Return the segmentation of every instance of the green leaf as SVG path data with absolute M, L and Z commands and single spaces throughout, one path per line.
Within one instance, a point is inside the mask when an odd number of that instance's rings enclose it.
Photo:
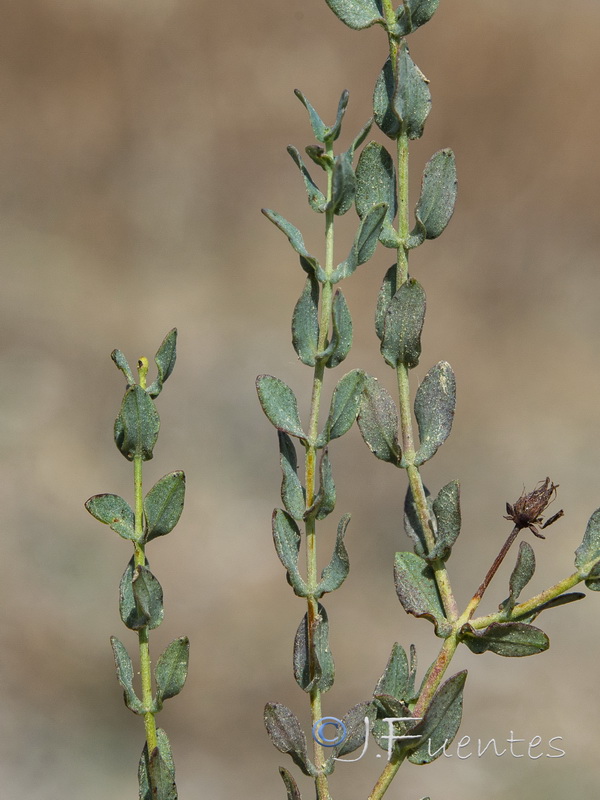
M 356 182 L 354 171 L 352 164 L 353 154 L 351 149 L 335 157 L 332 184 L 332 198 L 328 206 L 328 210 L 332 210 L 338 216 L 344 215 L 352 206 L 354 201 Z
M 379 238 L 382 243 L 387 247 L 397 248 L 399 244 L 399 236 L 392 226 L 397 213 L 397 195 L 395 170 L 393 160 L 389 153 L 382 145 L 373 141 L 366 146 L 361 153 L 356 170 L 356 207 L 358 215 L 362 218 L 374 206 L 381 203 L 385 204 L 387 208 Z
M 529 543 L 521 540 L 516 564 L 511 574 L 509 582 L 510 592 L 509 603 L 512 608 L 515 605 L 521 592 L 529 582 L 533 576 L 535 569 L 535 555 L 533 549 Z
M 397 290 L 397 265 L 393 264 L 387 271 L 385 275 L 384 280 L 378 294 L 375 319 L 375 327 L 377 336 L 381 340 L 383 339 L 385 318 L 389 305 Z
M 85 506 L 89 513 L 102 523 L 106 524 L 123 538 L 135 541 L 137 538 L 135 531 L 135 523 L 134 512 L 126 501 L 119 496 L 112 494 L 100 494 L 92 497 L 86 501 Z
M 314 367 L 318 350 L 319 328 L 318 310 L 319 300 L 319 284 L 312 274 L 307 279 L 302 293 L 294 309 L 292 321 L 292 341 L 294 349 L 303 364 Z
M 347 259 L 338 265 L 331 275 L 331 282 L 336 283 L 354 273 L 357 268 L 371 258 L 377 245 L 378 239 L 387 209 L 385 204 L 380 203 L 374 206 L 362 219 L 358 231 Z
M 116 365 L 123 373 L 129 385 L 133 385 L 135 382 L 135 378 L 126 358 L 122 351 L 115 349 L 111 354 L 112 359 Z
M 431 109 L 431 97 L 428 85 L 428 81 L 410 57 L 408 46 L 404 40 L 400 45 L 398 56 L 398 77 L 393 98 L 393 103 L 396 114 L 401 124 L 401 130 L 407 134 L 409 139 L 416 139 L 422 137 L 425 121 Z
M 326 281 L 327 277 L 316 259 L 307 252 L 302 235 L 297 228 L 276 212 L 268 209 L 262 209 L 262 213 L 285 234 L 294 250 L 300 255 L 303 268 L 310 274 L 314 274 L 316 278 L 322 282 Z
M 424 559 L 411 552 L 396 552 L 394 571 L 396 590 L 400 601 L 405 611 L 417 617 L 424 617 L 434 623 L 437 635 L 443 636 L 451 631 L 451 627 L 446 621 L 442 603 L 435 580 L 433 571 Z
M 318 213 L 324 213 L 327 205 L 326 197 L 324 195 L 315 183 L 307 169 L 299 152 L 296 148 L 290 145 L 286 149 L 298 167 L 302 175 L 307 193 L 309 203 L 312 209 Z
M 334 390 L 331 402 L 329 414 L 324 431 L 319 438 L 317 446 L 324 446 L 330 441 L 341 436 L 347 432 L 354 422 L 358 413 L 365 374 L 361 369 L 355 369 L 343 376 L 339 381 Z
M 329 645 L 329 628 L 327 615 L 323 606 L 319 602 L 318 607 L 318 614 L 312 622 L 312 636 L 309 637 L 308 626 L 308 616 L 305 614 L 297 630 L 294 642 L 293 661 L 295 679 L 299 686 L 307 693 L 317 687 L 322 693 L 328 691 L 334 683 L 334 664 Z
M 137 456 L 141 457 L 143 461 L 153 458 L 153 449 L 157 441 L 160 424 L 159 416 L 152 399 L 138 384 L 127 387 L 120 411 L 115 422 L 114 431 L 115 443 L 122 454 L 131 461 Z
M 404 649 L 400 644 L 396 642 L 393 647 L 385 669 L 376 686 L 374 692 L 375 699 L 380 695 L 388 695 L 393 697 L 400 701 L 405 702 L 409 700 L 408 694 L 409 674 L 408 660 Z
M 276 550 L 279 557 L 288 574 L 288 581 L 298 596 L 307 597 L 308 589 L 298 570 L 298 557 L 301 537 L 297 524 L 289 514 L 281 509 L 275 509 L 272 518 L 272 531 Z
M 366 374 L 357 419 L 359 429 L 364 441 L 377 458 L 399 466 L 401 461 L 401 451 L 398 439 L 398 416 L 395 404 L 388 392 L 379 383 L 376 378 Z
M 449 557 L 453 546 L 460 532 L 461 524 L 460 497 L 460 489 L 458 481 L 452 481 L 440 489 L 437 497 L 434 501 L 432 510 L 437 524 L 435 547 L 427 557 L 432 560 L 439 559 L 446 561 Z
M 367 730 L 364 719 L 368 718 L 371 725 L 376 717 L 376 710 L 372 701 L 364 701 L 353 706 L 342 718 L 341 721 L 344 725 L 346 730 L 346 737 L 340 744 L 335 747 L 334 754 L 334 758 L 339 758 L 353 752 L 364 745 Z
M 325 450 L 321 456 L 319 469 L 320 479 L 319 489 L 310 508 L 306 510 L 303 516 L 304 521 L 314 516 L 318 520 L 323 520 L 334 510 L 336 501 L 336 489 L 332 474 L 331 465 L 327 450 Z
M 376 23 L 384 24 L 384 21 L 381 0 L 326 0 L 327 4 L 338 18 L 348 26 L 353 29 L 358 30 L 369 27 Z
M 321 574 L 321 579 L 315 592 L 315 597 L 319 598 L 325 593 L 332 592 L 340 587 L 349 573 L 349 557 L 344 542 L 345 535 L 350 519 L 350 514 L 345 514 L 338 525 L 336 540 L 333 554 L 329 563 L 323 570 Z
M 587 577 L 594 580 L 586 581 L 586 586 L 594 591 L 600 590 L 600 583 L 597 579 L 600 577 L 600 572 L 598 562 L 600 559 L 600 508 L 593 513 L 588 522 L 582 543 L 575 552 L 575 565 L 582 577 Z
M 265 706 L 264 717 L 265 726 L 271 740 L 277 749 L 283 753 L 289 753 L 294 761 L 304 774 L 310 776 L 315 773 L 315 769 L 308 758 L 307 751 L 306 739 L 298 720 L 291 710 L 283 704 L 275 703 L 269 703 Z
M 185 474 L 181 471 L 174 471 L 162 477 L 147 494 L 144 500 L 144 511 L 146 523 L 145 541 L 149 541 L 159 536 L 163 536 L 171 532 L 179 520 L 184 506 L 185 490 Z
M 415 234 L 422 229 L 426 239 L 435 239 L 442 233 L 452 216 L 456 199 L 457 189 L 456 167 L 454 154 L 450 149 L 444 149 L 436 153 L 426 165 L 423 175 L 420 199 L 417 205 L 415 213 L 418 229 L 411 233 Z
M 134 672 L 131 659 L 125 647 L 118 638 L 111 636 L 111 642 L 118 680 L 124 692 L 124 700 L 127 707 L 135 713 L 139 714 L 143 714 L 143 705 L 141 701 L 137 696 L 133 686 Z
M 475 630 L 468 622 L 461 630 L 461 638 L 473 653 L 479 654 L 488 651 L 507 657 L 523 657 L 536 654 L 545 651 L 549 646 L 549 640 L 546 634 L 535 626 L 519 622 L 495 622 L 482 630 Z
M 146 390 L 149 395 L 154 398 L 158 396 L 162 390 L 164 382 L 168 379 L 172 372 L 176 361 L 176 351 L 177 329 L 173 328 L 167 335 L 160 346 L 155 356 L 155 361 L 158 372 L 157 378 Z
M 331 343 L 328 347 L 326 352 L 330 353 L 324 365 L 329 368 L 333 368 L 339 365 L 347 356 L 352 345 L 353 329 L 351 315 L 342 291 L 338 289 L 334 296 L 332 307 L 332 324 L 333 330 Z
M 145 627 L 152 629 L 158 627 L 162 621 L 164 612 L 162 589 L 159 582 L 147 567 L 135 566 L 133 556 L 129 562 L 120 582 L 119 593 L 119 609 L 122 621 L 130 630 L 139 630 Z
M 172 641 L 158 659 L 155 670 L 155 675 L 157 690 L 157 699 L 160 705 L 164 700 L 175 696 L 182 690 L 187 677 L 189 657 L 189 640 L 186 636 Z
M 139 800 L 177 800 L 178 796 L 175 781 L 175 771 L 171 748 L 166 734 L 163 729 L 158 728 L 156 732 L 158 745 L 149 756 L 147 742 L 143 750 L 138 769 L 139 787 Z
M 424 321 L 426 301 L 424 289 L 414 278 L 409 278 L 399 288 L 389 303 L 385 317 L 383 338 L 381 344 L 381 353 L 385 360 L 391 367 L 396 368 L 402 363 L 409 369 L 418 365 L 421 352 L 421 333 Z
M 401 123 L 394 107 L 393 100 L 396 82 L 391 61 L 388 57 L 376 81 L 373 98 L 374 118 L 377 125 L 383 133 L 393 140 L 397 140 L 401 132 Z
M 399 28 L 398 33 L 401 36 L 406 36 L 430 20 L 437 9 L 439 5 L 439 0 L 405 0 L 399 7 L 396 12 L 396 16 Z
M 301 795 L 295 780 L 289 772 L 284 767 L 279 767 L 279 772 L 284 782 L 287 793 L 287 800 L 301 800 Z
M 421 734 L 421 739 L 416 748 L 412 748 L 408 758 L 410 762 L 421 765 L 430 763 L 441 755 L 444 744 L 451 744 L 460 726 L 462 715 L 463 693 L 467 670 L 458 673 L 446 681 L 438 690 L 434 696 L 422 720 L 410 731 L 411 735 Z
M 305 511 L 305 492 L 297 473 L 298 466 L 295 448 L 290 437 L 285 433 L 278 431 L 280 455 L 280 460 L 283 476 L 281 488 L 281 497 L 287 511 L 295 520 L 303 520 Z
M 346 89 L 342 92 L 338 106 L 336 120 L 333 126 L 329 126 L 325 125 L 316 111 L 300 90 L 296 89 L 294 93 L 308 111 L 311 125 L 315 138 L 322 143 L 331 142 L 335 141 L 340 134 L 342 121 L 349 99 L 349 94 Z
M 263 411 L 272 424 L 279 430 L 285 432 L 306 442 L 306 438 L 300 421 L 296 397 L 290 387 L 279 379 L 269 375 L 259 375 L 256 381 L 257 392 Z
M 586 597 L 585 593 L 581 592 L 571 592 L 569 593 L 565 593 L 537 607 L 533 611 L 523 615 L 514 615 L 515 620 L 529 623 L 534 621 L 541 612 L 553 608 L 568 604 L 577 601 Z
M 419 431 L 420 446 L 415 457 L 415 465 L 420 466 L 432 457 L 438 449 L 445 441 L 450 433 L 454 415 L 456 396 L 456 386 L 454 374 L 448 362 L 442 361 L 433 367 L 427 374 L 421 383 L 416 393 L 414 409 Z
M 428 559 L 428 549 L 426 540 L 416 503 L 409 483 L 405 497 L 404 508 L 404 525 L 405 531 L 408 536 L 413 542 L 416 555 L 424 559 Z M 424 491 L 426 497 L 430 523 L 436 518 L 433 515 L 433 505 L 429 490 L 424 486 Z M 435 535 L 435 530 L 431 530 Z

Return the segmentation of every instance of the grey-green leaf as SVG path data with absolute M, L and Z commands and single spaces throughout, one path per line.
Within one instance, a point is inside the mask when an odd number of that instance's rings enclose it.
M 600 559 L 600 508 L 593 513 L 588 522 L 582 543 L 576 550 L 575 566 L 579 570 L 581 575 L 596 578 L 600 577 L 598 566 L 598 562 Z M 589 585 L 588 588 L 596 589 Z
M 376 123 L 383 133 L 393 140 L 397 139 L 401 132 L 401 122 L 394 107 L 393 100 L 396 83 L 391 61 L 388 57 L 377 79 L 374 90 L 373 98 L 374 118 Z
M 395 403 L 385 388 L 380 385 L 376 378 L 366 374 L 357 418 L 358 426 L 364 441 L 377 458 L 399 466 L 401 459 L 401 451 L 398 439 L 398 416 Z
M 382 202 L 372 207 L 361 220 L 359 228 L 347 259 L 338 265 L 331 275 L 331 282 L 336 283 L 354 273 L 357 268 L 371 258 L 376 248 L 379 236 L 388 207 Z
M 149 755 L 147 743 L 144 747 L 138 768 L 139 788 L 139 800 L 177 800 L 178 796 L 175 781 L 175 770 L 170 743 L 164 730 L 159 728 L 156 732 L 157 736 L 157 746 Z
M 327 278 L 319 263 L 306 249 L 302 235 L 298 229 L 279 214 L 269 209 L 263 209 L 262 213 L 286 235 L 292 247 L 300 256 L 305 270 L 313 273 L 318 280 L 323 281 Z
M 176 361 L 176 351 L 177 329 L 173 328 L 167 335 L 161 344 L 155 356 L 155 361 L 158 373 L 157 378 L 146 390 L 149 395 L 154 398 L 158 396 L 162 390 L 164 382 L 168 379 L 172 372 Z
M 376 686 L 374 692 L 374 696 L 383 695 L 389 695 L 400 701 L 405 702 L 409 699 L 408 695 L 409 673 L 408 661 L 406 653 L 404 649 L 400 644 L 396 642 L 393 647 L 385 669 Z
M 326 199 L 324 195 L 315 183 L 310 175 L 298 150 L 294 147 L 290 145 L 287 150 L 299 169 L 303 178 L 308 198 L 308 202 L 313 210 L 318 213 L 324 213 L 326 209 L 327 203 Z
M 316 363 L 316 357 L 318 349 L 319 329 L 318 309 L 319 299 L 319 285 L 314 275 L 309 275 L 307 279 L 302 293 L 294 309 L 292 320 L 292 343 L 300 361 L 308 366 L 314 367 Z
M 397 199 L 396 178 L 394 165 L 391 155 L 381 144 L 372 141 L 362 151 L 356 169 L 356 208 L 358 215 L 362 218 L 375 204 L 386 203 L 387 209 L 379 237 L 380 241 L 387 247 L 397 248 L 399 243 L 399 236 L 392 226 L 397 213 Z
M 135 566 L 133 556 L 129 562 L 120 582 L 119 593 L 119 609 L 122 621 L 130 630 L 139 630 L 145 627 L 152 629 L 158 627 L 162 621 L 164 612 L 162 589 L 159 582 L 147 567 Z
M 426 165 L 423 175 L 420 198 L 415 211 L 418 227 L 422 226 L 427 239 L 435 239 L 442 233 L 452 216 L 456 200 L 457 188 L 456 167 L 454 154 L 449 148 L 436 152 Z
M 394 571 L 396 590 L 400 601 L 405 611 L 417 617 L 423 617 L 433 622 L 436 629 L 436 634 L 443 636 L 447 634 L 451 628 L 446 620 L 442 603 L 435 580 L 433 571 L 424 559 L 411 552 L 398 552 L 395 557 Z
M 300 421 L 296 397 L 290 387 L 278 378 L 268 375 L 259 375 L 256 384 L 259 400 L 266 416 L 276 428 L 300 439 L 307 441 Z
M 460 497 L 460 490 L 459 483 L 455 480 L 442 487 L 433 503 L 433 512 L 437 524 L 436 528 L 436 545 L 427 558 L 447 560 L 451 554 L 451 550 L 460 532 L 461 524 Z
M 451 430 L 454 414 L 456 399 L 456 384 L 454 374 L 448 362 L 442 361 L 433 367 L 427 374 L 419 386 L 416 394 L 414 407 L 419 431 L 420 446 L 415 457 L 415 465 L 421 465 L 431 458 L 448 437 Z
M 467 673 L 465 669 L 450 678 L 437 690 L 421 722 L 410 731 L 411 735 L 421 734 L 422 738 L 417 747 L 411 750 L 408 759 L 412 763 L 421 765 L 430 763 L 441 755 L 444 746 L 452 742 L 460 726 L 462 715 L 463 693 Z
M 334 753 L 334 757 L 338 758 L 353 752 L 364 745 L 367 728 L 365 724 L 365 717 L 372 724 L 376 716 L 376 709 L 372 701 L 364 701 L 355 705 L 343 716 L 341 720 L 345 727 L 346 731 L 346 737 L 340 744 L 335 747 Z
M 298 720 L 291 710 L 283 704 L 275 703 L 269 703 L 265 706 L 264 717 L 265 726 L 272 742 L 280 752 L 289 754 L 305 775 L 311 775 L 315 769 L 308 759 L 306 739 Z
M 404 508 L 404 525 L 405 531 L 409 538 L 413 541 L 415 553 L 422 558 L 428 560 L 428 551 L 427 542 L 416 503 L 409 483 L 405 497 Z M 435 519 L 433 515 L 433 505 L 430 491 L 424 486 L 425 495 L 429 514 L 429 521 L 432 533 L 435 537 L 435 531 L 433 528 L 433 523 Z
M 315 596 L 320 597 L 325 593 L 334 591 L 340 587 L 349 573 L 349 557 L 344 543 L 344 539 L 348 524 L 350 520 L 350 514 L 345 514 L 338 525 L 335 545 L 333 554 L 329 563 L 323 570 L 321 575 L 321 579 L 316 589 Z
M 546 634 L 535 626 L 520 622 L 495 622 L 482 630 L 474 630 L 469 623 L 461 629 L 462 639 L 471 651 L 478 654 L 489 651 L 505 657 L 523 657 L 536 654 L 545 651 L 549 646 L 549 640 Z
M 155 675 L 157 690 L 157 698 L 160 704 L 163 700 L 176 696 L 182 690 L 187 677 L 189 657 L 189 641 L 187 637 L 181 637 L 171 642 L 158 659 L 155 670 Z
M 350 350 L 352 344 L 353 330 L 352 321 L 349 309 L 342 291 L 338 289 L 334 296 L 332 307 L 332 340 L 326 351 L 332 350 L 325 363 L 326 367 L 333 368 L 339 365 L 347 356 Z
M 278 431 L 280 455 L 280 460 L 283 476 L 281 488 L 281 497 L 287 511 L 295 520 L 303 520 L 305 511 L 305 493 L 297 473 L 298 465 L 295 448 L 290 437 L 285 433 Z
M 135 379 L 133 373 L 125 356 L 120 350 L 116 349 L 111 354 L 111 358 L 116 365 L 123 373 L 129 385 L 133 385 L 135 383 Z
M 422 136 L 424 125 L 431 108 L 431 97 L 428 85 L 428 81 L 410 57 L 409 51 L 405 41 L 400 44 L 398 55 L 398 77 L 393 98 L 393 104 L 395 112 L 401 124 L 401 130 L 407 134 L 409 139 L 416 139 Z
M 144 460 L 150 460 L 153 456 L 153 449 L 157 441 L 160 424 L 159 416 L 152 399 L 142 387 L 136 384 L 128 387 L 124 397 L 120 411 L 115 422 L 114 431 L 115 442 L 119 450 L 128 460 L 133 460 L 137 456 Z
M 338 18 L 348 26 L 355 30 L 363 29 L 371 26 L 377 23 L 384 24 L 384 21 L 381 0 L 326 0 L 327 4 Z
M 439 0 L 405 0 L 398 8 L 396 12 L 396 16 L 399 28 L 398 33 L 401 36 L 406 36 L 430 20 L 437 9 L 439 5 Z
M 320 460 L 319 470 L 320 482 L 319 489 L 311 506 L 303 515 L 303 519 L 308 519 L 313 516 L 318 520 L 323 520 L 334 510 L 336 501 L 336 489 L 332 473 L 331 464 L 327 449 L 325 449 Z
M 353 154 L 351 150 L 340 154 L 335 158 L 332 185 L 332 198 L 327 208 L 339 216 L 344 215 L 352 206 L 354 201 L 356 182 L 354 171 L 352 164 Z
M 279 772 L 285 785 L 287 793 L 287 800 L 302 800 L 299 789 L 292 775 L 283 767 L 279 767 Z
M 126 501 L 119 496 L 112 494 L 100 494 L 90 498 L 86 501 L 85 506 L 89 513 L 102 523 L 106 524 L 123 538 L 136 541 L 134 512 Z
M 535 555 L 533 549 L 529 543 L 521 540 L 516 564 L 511 574 L 509 582 L 510 592 L 510 596 L 509 601 L 512 607 L 517 602 L 519 595 L 532 578 L 535 570 Z
M 124 700 L 127 707 L 135 713 L 139 714 L 143 712 L 143 705 L 141 701 L 137 696 L 133 686 L 134 672 L 131 659 L 125 647 L 117 637 L 112 636 L 111 641 L 117 674 L 118 680 L 124 692 Z
M 329 630 L 327 614 L 323 606 L 318 603 L 318 613 L 312 624 L 312 636 L 309 638 L 307 614 L 305 614 L 297 630 L 294 642 L 293 663 L 296 682 L 306 693 L 317 687 L 322 692 L 328 691 L 334 683 L 334 664 L 329 645 Z
M 391 367 L 396 368 L 402 363 L 409 369 L 418 365 L 421 352 L 421 334 L 424 321 L 426 303 L 425 292 L 416 279 L 410 277 L 399 288 L 389 303 L 385 317 L 383 337 L 381 344 L 381 353 L 385 360 Z
M 165 535 L 172 531 L 179 520 L 183 509 L 185 496 L 185 474 L 181 471 L 175 471 L 162 477 L 147 494 L 144 500 L 144 510 L 146 525 L 145 540 L 149 541 L 159 536 Z
M 389 305 L 397 290 L 397 265 L 393 264 L 387 271 L 379 291 L 377 301 L 375 319 L 375 328 L 377 336 L 381 340 L 383 339 L 385 318 Z
M 361 369 L 355 369 L 343 376 L 335 387 L 332 398 L 329 413 L 324 432 L 319 439 L 318 445 L 323 446 L 333 439 L 338 438 L 347 432 L 354 422 L 358 413 L 365 374 Z
M 297 524 L 289 514 L 281 509 L 274 509 L 272 520 L 272 529 L 274 542 L 277 553 L 288 574 L 288 580 L 297 595 L 303 597 L 307 596 L 308 589 L 300 574 L 298 567 L 298 557 L 301 537 Z

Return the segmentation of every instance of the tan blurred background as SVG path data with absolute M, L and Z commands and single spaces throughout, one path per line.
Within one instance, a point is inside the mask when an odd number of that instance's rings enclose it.
M 286 241 L 259 213 L 260 206 L 274 207 L 301 227 L 312 251 L 319 253 L 322 221 L 308 210 L 299 176 L 284 147 L 311 143 L 306 115 L 291 91 L 298 85 L 330 121 L 342 88 L 352 95 L 342 142 L 347 144 L 367 118 L 373 82 L 385 56 L 381 29 L 354 33 L 337 21 L 323 0 L 210 3 L 203 0 L 1 0 L 0 37 L 1 465 L 0 785 L 7 800 L 129 800 L 137 796 L 136 766 L 143 741 L 142 725 L 122 704 L 108 640 L 115 633 L 135 652 L 135 638 L 118 619 L 117 586 L 131 548 L 84 513 L 84 500 L 105 490 L 131 496 L 130 468 L 114 447 L 111 430 L 125 384 L 108 356 L 118 346 L 132 359 L 154 351 L 172 325 L 181 331 L 177 368 L 158 404 L 164 425 L 154 460 L 146 467 L 147 485 L 176 467 L 186 470 L 189 493 L 181 523 L 172 535 L 151 545 L 150 560 L 165 590 L 166 616 L 153 638 L 153 651 L 183 633 L 191 638 L 191 671 L 186 689 L 159 716 L 174 746 L 180 798 L 284 798 L 276 766 L 291 764 L 271 746 L 262 726 L 262 707 L 269 699 L 289 704 L 306 724 L 306 698 L 292 679 L 290 646 L 304 607 L 288 588 L 270 538 L 270 512 L 280 499 L 275 435 L 255 401 L 254 375 L 271 371 L 296 388 L 305 414 L 310 371 L 297 362 L 289 340 L 289 321 L 304 278 Z M 503 504 L 548 475 L 561 486 L 558 504 L 567 514 L 536 547 L 535 592 L 568 574 L 588 517 L 600 503 L 600 166 L 599 151 L 600 6 L 592 0 L 443 0 L 434 20 L 412 38 L 411 54 L 431 81 L 433 111 L 412 158 L 414 195 L 425 160 L 441 146 L 455 149 L 461 189 L 454 219 L 444 236 L 415 253 L 411 269 L 428 291 L 428 317 L 418 378 L 439 358 L 451 361 L 458 379 L 458 406 L 453 436 L 423 473 L 433 492 L 454 477 L 462 481 L 464 528 L 449 567 L 462 603 L 468 599 L 508 532 Z M 390 798 L 562 800 L 574 790 L 582 799 L 598 793 L 600 596 L 541 619 L 553 642 L 550 651 L 536 658 L 511 660 L 460 653 L 455 668 L 470 667 L 462 732 L 475 740 L 542 737 L 544 754 L 551 737 L 562 736 L 563 758 L 443 758 L 427 769 L 409 766 L 389 791 Z M 339 513 L 353 512 L 348 538 L 352 570 L 346 585 L 327 601 L 338 677 L 324 708 L 336 717 L 370 694 L 395 640 L 417 643 L 423 669 L 438 647 L 427 622 L 405 618 L 395 596 L 390 570 L 394 551 L 409 547 L 400 530 L 405 477 L 371 457 L 354 430 L 331 449 L 339 506 L 324 529 L 326 559 Z M 380 359 L 371 320 L 376 291 L 391 258 L 383 250 L 349 282 L 347 294 L 355 323 L 355 348 L 337 375 L 359 365 L 390 382 L 391 372 Z M 373 745 L 361 763 L 339 766 L 332 785 L 339 799 L 365 798 L 382 764 Z M 506 593 L 507 566 L 486 604 L 490 610 Z M 350 222 L 341 224 L 339 261 L 349 248 Z

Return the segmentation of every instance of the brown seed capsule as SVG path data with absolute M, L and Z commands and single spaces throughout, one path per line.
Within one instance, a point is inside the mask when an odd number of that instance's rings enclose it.
M 505 519 L 512 520 L 518 529 L 529 528 L 538 538 L 545 538 L 538 526 L 545 528 L 563 516 L 564 512 L 561 510 L 552 516 L 544 524 L 542 514 L 550 503 L 554 500 L 558 486 L 552 483 L 548 476 L 545 481 L 530 493 L 523 494 L 513 505 L 506 504 L 507 515 Z

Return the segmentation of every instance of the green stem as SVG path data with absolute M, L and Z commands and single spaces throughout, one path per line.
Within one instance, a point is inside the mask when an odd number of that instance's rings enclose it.
M 307 509 L 313 504 L 317 491 L 316 481 L 317 467 L 317 449 L 315 444 L 318 434 L 321 395 L 325 370 L 325 360 L 318 359 L 314 369 L 305 475 L 306 497 Z M 309 592 L 307 599 L 307 614 L 308 652 L 312 652 L 312 639 L 316 621 L 319 614 L 318 602 L 314 595 L 318 584 L 318 573 L 316 539 L 316 519 L 312 517 L 306 520 L 305 527 L 306 536 L 307 584 Z M 333 290 L 331 282 L 327 279 L 322 286 L 321 307 L 319 329 L 318 352 L 325 351 L 329 331 L 333 301 Z M 322 773 L 326 760 L 324 749 L 318 742 L 314 741 L 314 763 L 320 773 L 315 780 L 318 800 L 330 800 L 330 795 L 327 776 Z M 334 211 L 328 210 L 325 216 L 326 256 L 325 261 L 325 272 L 328 277 L 333 273 L 334 240 Z M 310 700 L 312 725 L 322 718 L 321 691 L 317 686 L 310 690 Z M 331 200 L 333 193 L 333 168 L 328 168 L 327 201 Z M 333 142 L 327 142 L 327 153 L 333 161 Z
M 134 563 L 136 567 L 146 566 L 145 546 L 143 542 L 143 461 L 141 456 L 134 456 L 134 467 L 135 531 L 137 541 L 134 545 Z M 142 691 L 142 702 L 145 709 L 151 709 L 153 702 L 151 662 L 149 648 L 149 630 L 147 626 L 138 631 L 141 685 Z M 157 740 L 155 716 L 153 711 L 147 710 L 144 714 L 144 722 L 149 756 L 157 746 Z M 142 357 L 138 363 L 138 371 L 140 386 L 145 389 L 148 369 L 148 360 Z

